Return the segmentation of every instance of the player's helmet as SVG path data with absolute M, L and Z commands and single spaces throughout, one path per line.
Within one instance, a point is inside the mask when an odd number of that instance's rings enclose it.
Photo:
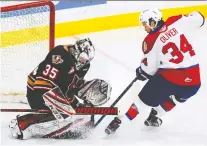
M 145 24 L 151 28 L 152 30 L 158 26 L 158 24 L 162 19 L 162 12 L 158 9 L 150 9 L 146 10 L 145 9 L 142 13 L 141 11 L 140 18 L 140 22 Z M 155 26 L 153 27 L 151 27 L 151 23 L 154 22 L 155 24 Z
M 75 42 L 77 43 L 73 46 L 76 48 L 72 51 L 72 55 L 74 56 L 75 62 L 75 66 L 77 70 L 90 63 L 90 61 L 94 58 L 95 54 L 95 49 L 90 39 L 88 38 L 84 39 L 82 39 Z

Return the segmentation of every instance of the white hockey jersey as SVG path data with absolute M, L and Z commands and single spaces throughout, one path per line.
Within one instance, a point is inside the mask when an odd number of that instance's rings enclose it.
M 195 30 L 199 28 L 203 25 L 205 20 L 203 16 L 198 12 L 194 12 L 188 15 L 184 15 L 174 16 L 167 19 L 163 25 L 158 28 L 158 29 L 147 35 L 143 42 L 142 47 L 144 53 L 144 57 L 142 60 L 141 67 L 144 72 L 150 75 L 159 74 L 168 80 L 176 84 L 187 86 L 197 85 L 200 84 L 200 78 L 199 65 L 196 59 L 196 54 L 194 49 L 189 40 L 189 32 Z

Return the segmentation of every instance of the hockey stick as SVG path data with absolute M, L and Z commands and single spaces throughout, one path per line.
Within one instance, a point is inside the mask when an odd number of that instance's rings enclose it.
M 118 115 L 118 108 L 116 107 L 110 108 L 112 107 L 86 107 L 84 108 L 74 108 L 74 109 L 76 112 L 75 116 L 76 115 Z M 37 109 L 0 109 L 1 112 L 29 112 L 44 113 L 52 113 L 51 110 Z
M 125 94 L 132 86 L 138 79 L 137 76 L 125 89 L 113 103 L 110 107 L 111 108 L 113 108 L 118 102 Z M 106 115 L 104 115 L 94 124 L 94 128 L 95 127 L 104 119 Z

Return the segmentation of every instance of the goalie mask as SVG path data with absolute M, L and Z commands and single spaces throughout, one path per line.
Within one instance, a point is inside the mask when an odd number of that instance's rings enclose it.
M 71 51 L 74 58 L 75 66 L 76 70 L 78 70 L 84 66 L 90 63 L 90 62 L 94 57 L 95 53 L 95 49 L 90 39 L 89 38 L 85 38 L 87 39 L 78 40 L 74 46 L 74 47 Z
M 112 88 L 110 84 L 103 80 L 98 79 L 94 79 L 94 80 L 86 82 L 81 88 L 78 92 L 78 97 L 84 100 L 86 100 L 93 104 L 93 106 L 99 106 L 105 104 L 110 98 Z

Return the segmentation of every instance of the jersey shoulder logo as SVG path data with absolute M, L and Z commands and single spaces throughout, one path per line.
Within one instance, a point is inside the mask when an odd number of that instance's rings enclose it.
M 55 64 L 59 64 L 63 63 L 64 60 L 62 59 L 60 55 L 52 55 L 52 63 Z
M 143 45 L 143 52 L 145 53 L 147 50 L 147 44 L 144 40 Z
M 154 47 L 154 45 L 157 39 L 160 34 L 159 32 L 154 32 L 156 33 L 149 34 L 146 36 L 142 44 L 142 50 L 144 54 L 148 54 Z

